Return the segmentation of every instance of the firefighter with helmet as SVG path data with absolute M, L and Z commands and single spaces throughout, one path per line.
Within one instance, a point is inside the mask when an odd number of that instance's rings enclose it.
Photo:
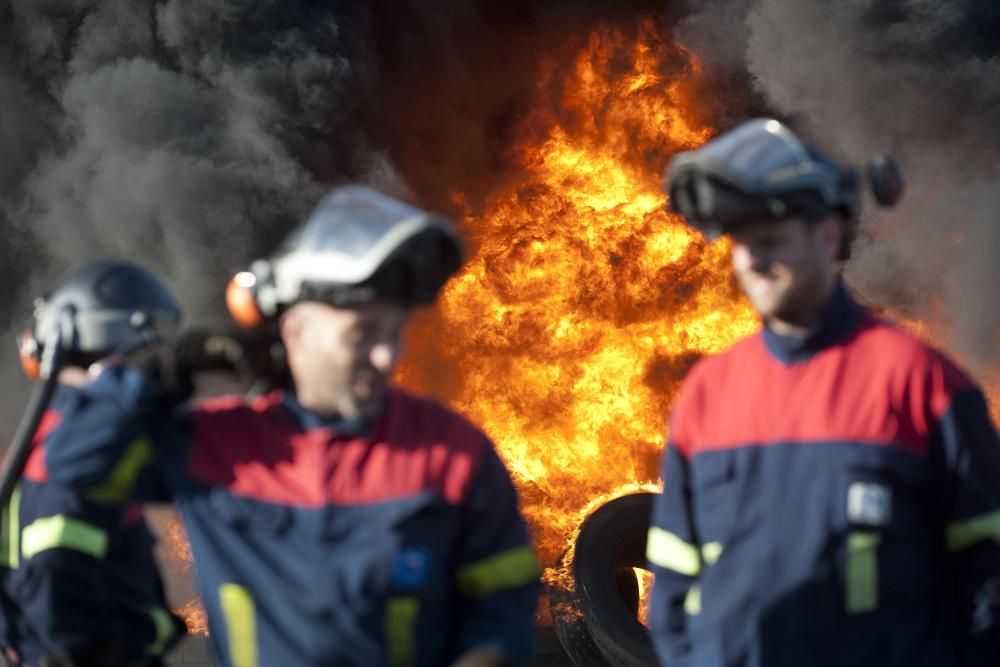
M 848 256 L 859 196 L 859 174 L 830 160 L 776 119 L 750 121 L 697 149 L 676 155 L 666 176 L 671 207 L 708 236 L 729 235 L 735 279 L 762 321 L 762 330 L 718 355 L 701 360 L 688 374 L 673 410 L 663 470 L 664 492 L 655 502 L 646 553 L 655 578 L 649 615 L 653 639 L 663 666 L 766 667 L 789 665 L 872 665 L 902 667 L 1000 664 L 1000 445 L 980 388 L 947 357 L 858 305 L 842 282 L 840 262 Z M 891 205 L 901 192 L 901 179 L 890 161 L 872 161 L 867 173 L 878 202 Z
M 35 380 L 44 343 L 55 328 L 64 327 L 63 362 L 51 379 L 59 383 L 45 405 L 40 424 L 31 442 L 26 465 L 3 514 L 0 538 L 0 638 L 7 661 L 13 665 L 84 667 L 154 667 L 185 632 L 184 622 L 168 610 L 153 556 L 154 538 L 145 523 L 140 505 L 127 504 L 113 482 L 94 488 L 82 496 L 50 480 L 43 458 L 50 434 L 75 407 L 77 389 L 90 382 L 86 368 L 102 356 L 163 337 L 169 337 L 180 321 L 180 310 L 167 288 L 148 271 L 128 262 L 101 262 L 87 265 L 47 297 L 38 301 L 34 324 L 21 341 L 21 359 L 26 372 Z
M 237 667 L 358 665 L 516 665 L 525 663 L 531 650 L 539 571 L 509 474 L 486 436 L 463 418 L 436 403 L 401 391 L 389 383 L 412 306 L 431 303 L 446 280 L 461 266 L 463 246 L 452 223 L 359 185 L 335 189 L 272 256 L 235 277 L 226 297 L 235 318 L 244 325 L 275 329 L 282 342 L 291 385 L 251 399 L 227 395 L 171 414 L 188 355 L 182 338 L 172 362 L 169 353 L 109 366 L 79 396 L 50 440 L 47 453 L 52 476 L 84 493 L 105 483 L 127 460 L 147 460 L 133 449 L 151 441 L 156 480 L 136 479 L 133 498 L 164 492 L 178 506 L 191 544 L 213 651 L 219 664 Z

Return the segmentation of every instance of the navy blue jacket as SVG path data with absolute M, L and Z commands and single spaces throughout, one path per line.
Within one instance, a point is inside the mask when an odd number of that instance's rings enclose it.
M 391 390 L 381 416 L 367 428 L 327 423 L 300 407 L 292 396 L 277 392 L 252 400 L 232 396 L 208 401 L 180 417 L 164 418 L 152 401 L 149 386 L 137 371 L 111 368 L 78 395 L 47 451 L 53 476 L 80 489 L 90 489 L 117 476 L 141 496 L 174 499 L 190 539 L 213 649 L 220 664 L 236 667 L 316 665 L 445 665 L 473 646 L 494 645 L 516 665 L 527 661 L 531 648 L 539 572 L 509 476 L 486 437 L 462 418 L 432 402 Z
M 61 408 L 71 390 L 60 386 L 40 426 L 23 477 L 3 514 L 0 544 L 0 640 L 10 661 L 36 666 L 43 658 L 72 655 L 90 665 L 112 666 L 162 657 L 186 631 L 182 620 L 168 610 L 153 556 L 154 539 L 145 523 L 139 505 L 113 506 L 81 495 L 50 480 L 44 461 L 46 440 L 62 419 Z
M 664 666 L 730 667 L 825 666 L 935 667 L 1000 664 L 1000 445 L 982 395 L 974 384 L 942 354 L 859 308 L 839 285 L 817 333 L 806 339 L 780 337 L 765 329 L 720 355 L 702 360 L 691 370 L 675 405 L 663 470 L 664 492 L 655 502 L 647 553 L 655 578 L 650 614 L 653 638 Z

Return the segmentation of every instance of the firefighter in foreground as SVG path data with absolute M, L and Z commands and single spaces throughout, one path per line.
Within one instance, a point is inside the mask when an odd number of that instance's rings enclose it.
M 134 497 L 144 498 L 163 493 L 178 505 L 192 547 L 213 650 L 219 664 L 241 667 L 358 665 L 514 665 L 526 663 L 531 649 L 539 571 L 508 473 L 485 434 L 448 409 L 388 385 L 412 306 L 429 303 L 461 263 L 461 242 L 450 222 L 360 186 L 337 188 L 271 258 L 236 276 L 227 299 L 243 325 L 276 326 L 285 350 L 293 387 L 249 399 L 236 396 L 211 399 L 175 417 L 168 409 L 183 397 L 185 354 L 153 356 L 109 367 L 82 391 L 46 450 L 52 475 L 84 492 L 110 481 L 128 485 L 144 461 L 154 462 L 156 481 L 137 481 Z
M 179 310 L 168 291 L 156 278 L 138 266 L 122 262 L 99 262 L 88 265 L 39 304 L 34 325 L 22 343 L 22 361 L 30 375 L 36 369 L 46 331 L 57 325 L 58 312 L 68 310 L 74 331 L 65 364 L 58 375 L 59 384 L 36 432 L 24 473 L 3 515 L 0 551 L 0 636 L 8 662 L 15 666 L 154 667 L 185 631 L 183 622 L 168 610 L 152 553 L 154 541 L 138 505 L 119 506 L 113 486 L 95 487 L 86 498 L 50 481 L 43 458 L 48 436 L 72 407 L 75 389 L 89 381 L 85 368 L 100 355 L 133 343 L 142 344 L 149 332 L 133 326 L 137 312 L 149 324 L 172 330 L 179 322 Z
M 776 120 L 756 120 L 723 135 L 699 149 L 676 156 L 667 174 L 671 206 L 708 236 L 729 235 L 736 280 L 763 322 L 762 330 L 719 355 L 702 360 L 689 372 L 673 411 L 663 473 L 664 493 L 655 503 L 647 553 L 655 577 L 650 614 L 652 633 L 662 664 L 672 667 L 745 667 L 849 665 L 903 666 L 1000 665 L 1000 446 L 980 389 L 948 358 L 857 305 L 841 280 L 840 265 L 851 245 L 858 193 L 856 173 L 832 162 Z M 874 191 L 880 203 L 892 203 L 892 171 L 872 170 Z

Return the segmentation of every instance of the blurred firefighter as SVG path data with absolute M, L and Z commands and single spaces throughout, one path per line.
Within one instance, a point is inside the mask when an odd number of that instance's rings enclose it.
M 22 360 L 29 375 L 35 372 L 44 331 L 57 325 L 56 314 L 66 308 L 76 329 L 68 346 L 73 348 L 57 377 L 59 383 L 37 429 L 22 477 L 3 513 L 0 536 L 0 638 L 8 662 L 14 666 L 49 667 L 151 667 L 163 664 L 161 659 L 185 632 L 184 622 L 168 610 L 153 555 L 154 539 L 137 504 L 122 506 L 116 500 L 113 482 L 81 496 L 50 480 L 43 457 L 48 438 L 78 397 L 72 388 L 89 382 L 85 368 L 100 355 L 94 349 L 108 351 L 144 334 L 129 323 L 136 313 L 163 321 L 168 328 L 176 326 L 180 312 L 166 288 L 145 269 L 123 262 L 91 263 L 37 305 L 35 324 L 22 341 Z
M 859 186 L 856 171 L 836 164 L 775 120 L 753 120 L 673 160 L 667 176 L 671 206 L 709 237 L 729 235 L 735 279 L 764 323 L 762 331 L 699 363 L 689 373 L 673 411 L 663 473 L 664 493 L 655 502 L 647 553 L 655 578 L 650 615 L 652 633 L 662 664 L 672 667 L 769 667 L 777 665 L 870 665 L 899 666 L 1000 665 L 1000 446 L 981 390 L 945 356 L 865 310 L 852 299 L 841 278 L 840 263 L 847 258 L 855 225 Z M 898 171 L 885 159 L 869 164 L 870 181 L 879 204 L 892 204 L 903 187 Z
M 283 345 L 292 386 L 251 399 L 234 396 L 211 399 L 178 415 L 168 413 L 192 359 L 221 341 L 191 335 L 170 354 L 109 366 L 94 383 L 84 388 L 47 450 L 53 476 L 83 491 L 104 483 L 128 461 L 155 460 L 158 481 L 135 484 L 136 498 L 157 494 L 161 488 L 177 503 L 190 539 L 213 649 L 219 663 L 234 667 L 359 665 L 524 665 L 531 651 L 539 571 L 509 474 L 485 435 L 453 411 L 389 386 L 412 306 L 431 303 L 444 283 L 462 264 L 462 242 L 450 222 L 358 185 L 336 189 L 269 260 L 259 260 L 233 280 L 226 297 L 232 313 L 242 325 L 273 326 Z

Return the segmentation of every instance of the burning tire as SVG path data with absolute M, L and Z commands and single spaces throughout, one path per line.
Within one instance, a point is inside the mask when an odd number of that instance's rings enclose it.
M 571 561 L 560 563 L 572 573 L 575 591 L 550 586 L 549 593 L 555 631 L 565 651 L 577 667 L 641 667 L 658 665 L 646 628 L 638 619 L 640 600 L 640 583 L 634 568 L 646 568 L 645 551 L 653 494 L 642 493 L 619 497 L 601 506 L 583 522 Z

